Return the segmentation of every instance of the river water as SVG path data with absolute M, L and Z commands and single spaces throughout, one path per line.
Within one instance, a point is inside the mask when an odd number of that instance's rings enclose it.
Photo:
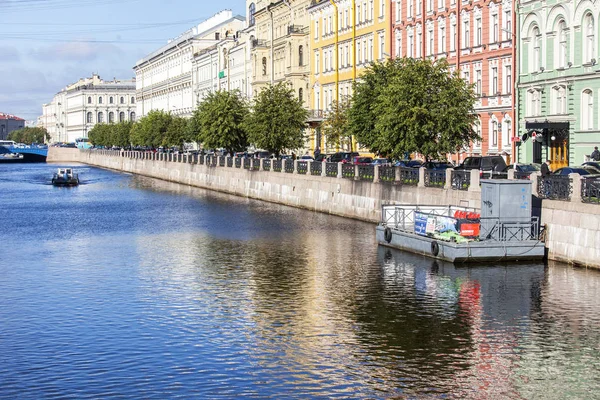
M 0 164 L 0 399 L 31 398 L 210 398 L 365 398 L 581 399 L 600 398 L 600 272 L 553 264 L 457 266 L 376 246 L 374 225 L 75 164 L 83 184 L 75 188 L 52 187 L 49 182 L 57 164 Z

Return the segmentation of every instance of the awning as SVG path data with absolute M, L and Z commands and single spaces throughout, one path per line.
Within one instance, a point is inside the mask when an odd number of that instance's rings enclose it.
M 552 130 L 569 130 L 569 122 L 554 122 L 546 121 L 540 122 L 534 121 L 536 122 L 526 122 L 525 128 L 528 130 L 537 130 L 541 131 L 545 129 Z

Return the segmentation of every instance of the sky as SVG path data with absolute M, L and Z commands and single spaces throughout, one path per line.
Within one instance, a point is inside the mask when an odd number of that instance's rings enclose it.
M 135 76 L 132 68 L 138 60 L 166 43 L 168 39 L 173 38 L 224 9 L 230 9 L 236 14 L 245 15 L 245 0 L 239 0 L 170 0 L 0 0 L 0 111 L 33 121 L 42 113 L 42 104 L 50 102 L 55 94 L 69 84 L 97 72 L 103 80 L 130 79 Z

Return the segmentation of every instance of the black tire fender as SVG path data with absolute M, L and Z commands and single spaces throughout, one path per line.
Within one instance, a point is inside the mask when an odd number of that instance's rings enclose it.
M 388 227 L 386 227 L 384 231 L 384 238 L 387 243 L 390 243 L 392 239 L 392 232 L 390 228 Z
M 434 241 L 431 242 L 431 252 L 433 256 L 438 256 L 439 252 L 439 246 L 438 242 L 434 240 Z

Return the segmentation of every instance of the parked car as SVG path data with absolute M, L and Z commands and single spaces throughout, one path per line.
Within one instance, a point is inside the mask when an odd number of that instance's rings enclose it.
M 506 171 L 512 170 L 513 168 L 516 172 L 527 173 L 531 173 L 536 172 L 541 170 L 541 165 L 536 163 L 532 163 L 526 164 L 516 163 L 518 164 L 511 164 L 507 166 Z
M 591 166 L 595 168 L 600 170 L 600 162 L 594 161 L 588 161 L 590 162 L 585 162 L 581 165 L 584 166 Z
M 373 160 L 372 157 L 362 157 L 358 156 L 353 158 L 353 164 L 356 165 L 369 165 L 371 164 Z
M 568 175 L 572 173 L 576 173 L 582 176 L 596 174 L 600 174 L 600 170 L 590 166 L 580 166 L 576 167 L 563 167 L 556 170 L 551 173 L 557 175 Z
M 455 170 L 471 170 L 475 169 L 480 171 L 480 176 L 484 177 L 488 175 L 500 175 L 505 174 L 507 167 L 505 160 L 500 156 L 472 156 L 465 159 L 461 165 L 455 167 Z
M 254 153 L 254 157 L 257 158 L 262 158 L 266 159 L 271 157 L 271 153 L 267 151 L 257 151 Z
M 315 161 L 324 162 L 322 161 L 327 161 L 327 160 L 330 155 L 331 154 L 327 154 L 321 153 L 315 158 Z
M 300 157 L 300 160 L 308 161 L 310 160 L 314 160 L 314 157 L 313 157 L 309 155 L 304 155 Z
M 445 161 L 430 161 L 423 163 L 422 166 L 429 170 L 444 170 L 455 167 L 449 162 Z
M 422 161 L 418 160 L 399 160 L 395 162 L 394 161 L 394 166 L 400 167 L 415 168 L 420 168 L 422 165 Z
M 375 158 L 377 159 L 372 159 L 374 160 L 370 163 L 373 165 L 386 166 L 390 166 L 391 164 L 391 163 L 388 159 L 384 158 Z
M 333 154 L 330 158 L 330 162 L 334 162 L 351 163 L 354 157 L 360 156 L 361 155 L 357 152 L 338 152 Z

